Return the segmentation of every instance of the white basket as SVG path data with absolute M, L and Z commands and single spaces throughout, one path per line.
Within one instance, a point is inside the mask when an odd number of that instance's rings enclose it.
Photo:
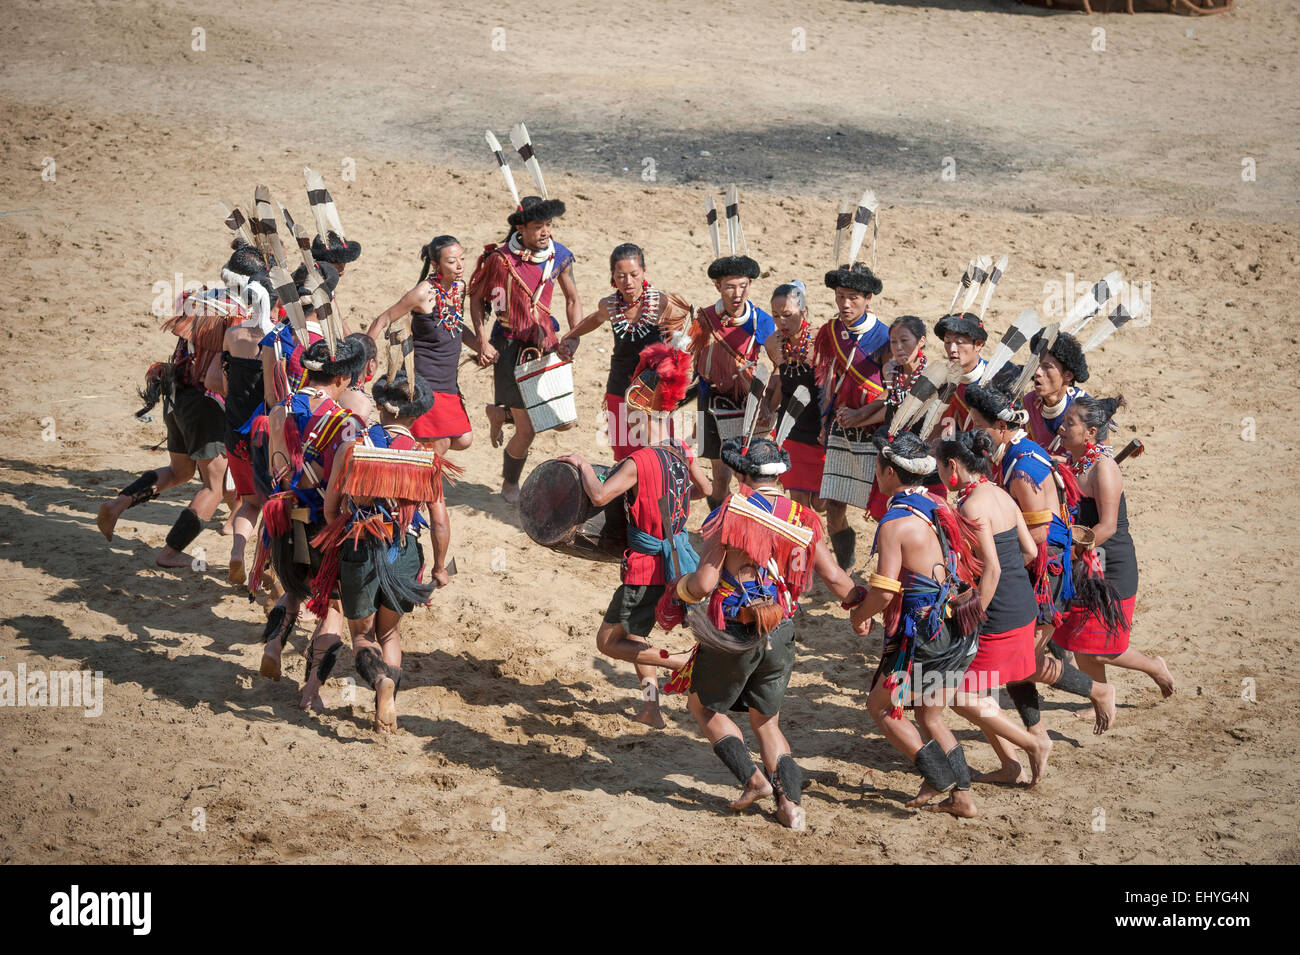
M 525 349 L 520 356 L 531 354 L 539 357 L 519 362 L 513 372 L 534 431 L 538 433 L 576 422 L 577 416 L 574 394 L 572 364 L 556 354 L 539 355 L 536 349 Z
M 819 496 L 826 500 L 837 501 L 852 507 L 865 508 L 868 503 L 875 472 L 877 449 L 870 441 L 854 441 L 837 427 L 833 427 L 828 435 L 822 481 Z
M 709 413 L 713 416 L 721 444 L 731 439 L 742 437 L 744 426 L 744 409 L 736 407 L 729 399 L 716 397 L 711 400 L 709 407 Z

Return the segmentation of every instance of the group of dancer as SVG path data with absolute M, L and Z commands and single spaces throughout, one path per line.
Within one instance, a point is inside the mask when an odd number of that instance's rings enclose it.
M 176 520 L 156 561 L 177 568 L 232 483 L 235 497 L 229 579 L 267 602 L 261 675 L 279 681 L 282 655 L 300 618 L 313 623 L 299 705 L 315 710 L 349 634 L 356 673 L 375 693 L 375 730 L 393 732 L 402 678 L 401 618 L 451 582 L 450 523 L 443 478 L 460 472 L 448 457 L 471 446 L 473 431 L 457 377 L 464 348 L 493 370 L 493 402 L 484 410 L 493 447 L 502 447 L 501 497 L 516 504 L 537 426 L 516 369 L 528 353 L 577 362 L 581 340 L 608 322 L 613 338 L 604 404 L 615 467 L 602 474 L 580 454 L 565 455 L 593 506 L 623 501 L 628 531 L 619 584 L 595 635 L 600 653 L 634 664 L 641 686 L 640 722 L 663 728 L 659 694 L 681 693 L 715 753 L 742 787 L 736 810 L 773 796 L 781 823 L 803 829 L 803 774 L 778 723 L 795 658 L 795 628 L 816 574 L 839 602 L 859 636 L 882 617 L 884 640 L 866 706 L 884 738 L 916 765 L 924 783 L 912 804 L 972 817 L 972 782 L 1037 782 L 1053 745 L 1041 718 L 1040 685 L 1089 701 L 1097 734 L 1113 726 L 1117 709 L 1106 666 L 1141 670 L 1168 696 L 1175 686 L 1166 663 L 1129 646 L 1139 576 L 1120 472 L 1109 441 L 1122 400 L 1089 396 L 1087 347 L 1060 326 L 1019 320 L 988 357 L 982 310 L 955 309 L 932 326 L 909 314 L 884 324 L 871 310 L 883 282 L 857 256 L 873 207 L 837 221 L 836 267 L 824 274 L 837 314 L 818 328 L 802 281 L 777 284 L 764 311 L 751 298 L 761 270 L 744 245 L 734 187 L 725 206 L 729 254 L 721 254 L 718 216 L 710 201 L 714 303 L 699 308 L 650 284 L 643 248 L 622 243 L 609 255 L 611 293 L 584 317 L 568 251 L 554 236 L 565 204 L 547 195 L 525 130 L 520 151 L 543 195 L 518 197 L 503 154 L 488 134 L 515 200 L 503 242 L 486 246 L 466 280 L 466 249 L 448 234 L 422 247 L 418 283 L 361 331 L 348 328 L 336 293 L 340 275 L 359 258 L 318 175 L 307 173 L 318 235 L 311 240 L 283 213 L 303 262 L 290 274 L 268 193 L 259 187 L 254 215 L 233 212 L 234 241 L 219 284 L 182 295 L 165 327 L 178 339 L 170 360 L 149 369 L 143 411 L 163 401 L 169 463 L 141 475 L 99 508 L 98 525 L 108 540 L 124 512 L 199 474 L 202 486 Z M 1001 764 L 989 773 L 973 773 L 943 714 L 949 708 L 985 733 Z M 875 571 L 857 584 L 858 547 L 848 516 L 855 509 L 874 522 Z M 656 648 L 649 636 L 681 626 L 696 640 L 684 653 Z M 762 756 L 760 770 L 730 713 L 747 714 Z M 963 284 L 991 295 L 999 270 L 969 270 Z M 696 548 L 687 527 L 693 497 L 708 501 Z M 680 411 L 692 387 L 697 394 L 694 430 Z M 1020 719 L 1008 719 L 996 701 L 1004 687 Z M 566 304 L 563 330 L 551 304 L 557 284 Z M 1025 366 L 1008 360 L 1027 343 Z M 837 253 L 851 228 L 847 262 Z M 430 529 L 430 563 L 419 537 Z

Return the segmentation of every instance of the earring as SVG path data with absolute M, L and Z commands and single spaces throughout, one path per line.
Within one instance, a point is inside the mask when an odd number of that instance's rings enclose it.
M 948 481 L 949 486 L 954 489 L 958 486 L 959 481 L 957 473 L 956 474 L 955 469 Z

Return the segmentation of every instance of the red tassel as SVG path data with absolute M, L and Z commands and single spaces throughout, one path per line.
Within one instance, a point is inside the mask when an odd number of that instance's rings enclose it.
M 1071 508 L 1077 507 L 1082 497 L 1082 493 L 1075 476 L 1071 468 L 1063 466 L 1054 468 L 1062 486 L 1066 505 Z
M 296 496 L 291 492 L 280 492 L 270 496 L 264 504 L 262 510 L 262 520 L 267 533 L 272 537 L 283 537 L 289 533 L 290 525 L 290 512 L 296 503 Z
M 656 603 L 656 620 L 659 626 L 667 632 L 684 623 L 686 609 L 686 605 L 677 598 L 676 589 L 676 580 L 666 586 L 664 592 Z
M 973 542 L 978 538 L 978 525 L 940 501 L 940 506 L 936 509 L 936 513 L 952 548 L 956 555 L 958 576 L 968 584 L 974 585 L 983 569 L 982 562 L 974 555 Z
M 259 533 L 251 570 L 247 585 L 250 599 L 254 598 L 260 589 L 265 569 L 268 562 L 269 556 L 264 535 Z
M 303 470 L 304 458 L 302 440 L 295 416 L 290 413 L 285 416 L 283 435 L 287 454 L 294 472 L 299 473 Z

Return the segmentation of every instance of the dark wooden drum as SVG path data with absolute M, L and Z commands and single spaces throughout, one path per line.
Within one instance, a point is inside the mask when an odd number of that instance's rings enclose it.
M 563 552 L 592 559 L 611 561 L 621 561 L 626 545 L 626 514 L 622 495 L 602 508 L 596 508 L 583 490 L 579 471 L 568 463 L 553 459 L 543 463 L 532 471 L 521 487 L 519 511 L 523 529 L 533 541 Z M 592 467 L 603 478 L 612 468 L 597 464 Z

